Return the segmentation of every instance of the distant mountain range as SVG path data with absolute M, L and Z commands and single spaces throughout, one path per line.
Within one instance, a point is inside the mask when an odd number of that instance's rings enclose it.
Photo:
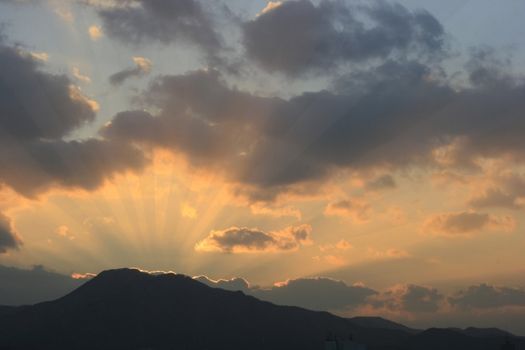
M 153 275 L 132 269 L 104 271 L 71 293 L 59 299 L 30 306 L 12 307 L 0 307 L 0 349 L 62 350 L 86 349 L 212 349 L 217 350 L 228 349 L 273 350 L 288 349 L 313 350 L 324 349 L 324 341 L 329 335 L 341 338 L 353 337 L 359 343 L 366 344 L 368 349 L 416 350 L 497 349 L 508 339 L 520 349 L 525 349 L 525 338 L 517 337 L 498 329 L 439 329 L 417 330 L 380 318 L 371 317 L 341 318 L 328 313 L 311 311 L 296 307 L 278 306 L 238 292 L 233 292 L 207 286 L 187 276 L 172 274 Z

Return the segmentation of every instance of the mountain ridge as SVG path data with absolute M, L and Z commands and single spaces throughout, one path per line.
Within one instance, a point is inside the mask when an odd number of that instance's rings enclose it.
M 367 344 L 369 349 L 418 349 L 424 346 L 429 349 L 498 349 L 506 337 L 496 335 L 477 337 L 446 329 L 414 332 L 409 328 L 384 319 L 375 318 L 367 321 L 363 318 L 345 319 L 326 312 L 313 311 L 291 306 L 281 306 L 259 300 L 240 291 L 234 292 L 207 286 L 190 277 L 178 274 L 164 274 L 154 275 L 134 269 L 105 270 L 72 292 L 59 299 L 30 306 L 0 309 L 0 349 L 206 349 L 210 348 L 219 349 L 322 349 L 326 336 L 331 333 L 341 338 L 353 336 L 356 341 Z M 515 341 L 525 345 L 525 340 L 512 336 Z M 450 344 L 446 339 L 453 339 L 460 347 Z

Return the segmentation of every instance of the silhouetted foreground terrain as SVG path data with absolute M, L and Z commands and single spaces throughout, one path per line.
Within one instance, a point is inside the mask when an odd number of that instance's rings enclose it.
M 521 349 L 525 349 L 525 339 L 516 337 L 496 329 L 433 329 L 419 331 L 379 318 L 363 318 L 344 319 L 325 312 L 315 312 L 295 307 L 278 306 L 235 292 L 212 288 L 183 275 L 166 274 L 156 276 L 130 269 L 104 271 L 71 293 L 57 300 L 24 307 L 0 307 L 0 349 L 212 349 L 216 350 L 255 349 L 277 350 L 282 349 L 323 349 L 324 340 L 329 333 L 342 337 L 348 337 L 351 333 L 357 341 L 367 345 L 369 349 L 499 349 L 507 337 Z

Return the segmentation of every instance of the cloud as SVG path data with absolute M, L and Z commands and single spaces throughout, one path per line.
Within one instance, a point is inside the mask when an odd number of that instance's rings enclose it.
M 265 7 L 258 15 L 264 14 L 269 12 L 277 8 L 283 4 L 283 2 L 281 1 L 269 1 Z
M 366 302 L 368 297 L 378 292 L 363 286 L 349 286 L 345 282 L 327 278 L 319 277 L 317 278 L 304 278 L 288 280 L 284 282 L 276 283 L 271 289 L 260 289 L 252 291 L 252 295 L 264 300 L 270 301 L 282 305 L 292 305 L 317 310 L 333 310 L 350 309 Z
M 132 1 L 116 2 L 111 6 L 96 6 L 97 12 L 101 19 L 106 35 L 119 40 L 126 44 L 136 44 L 147 43 L 156 41 L 165 44 L 181 41 L 192 44 L 200 48 L 205 52 L 210 54 L 221 47 L 221 40 L 219 34 L 215 31 L 212 18 L 199 2 L 192 0 L 169 1 L 159 0 L 130 0 Z
M 83 95 L 80 89 L 71 83 L 67 76 L 50 74 L 43 70 L 42 62 L 20 52 L 17 48 L 0 41 L 0 163 L 4 165 L 0 169 L 0 184 L 6 185 L 26 196 L 33 196 L 54 186 L 75 187 L 93 189 L 118 172 L 142 169 L 146 162 L 143 153 L 131 146 L 97 138 L 90 138 L 78 141 L 65 141 L 64 139 L 77 129 L 93 121 L 99 106 L 96 102 Z
M 391 248 L 384 250 L 378 250 L 371 248 L 369 248 L 368 252 L 374 257 L 382 259 L 386 258 L 387 259 L 405 259 L 410 257 L 410 255 L 407 251 L 400 249 L 395 248 Z
M 520 208 L 524 204 L 519 202 L 517 196 L 513 194 L 506 193 L 497 188 L 493 188 L 487 190 L 479 196 L 472 198 L 469 202 L 470 205 L 476 208 L 499 207 L 514 209 Z
M 326 254 L 328 255 L 314 256 L 313 255 L 312 259 L 319 262 L 320 261 L 324 262 L 330 265 L 332 265 L 338 267 L 344 266 L 348 264 L 348 259 L 343 256 L 330 254 Z
M 327 71 L 341 63 L 350 62 L 361 62 L 368 59 L 380 58 L 384 59 L 392 56 L 407 55 L 439 55 L 444 45 L 444 30 L 436 18 L 424 11 L 411 12 L 401 5 L 382 2 L 371 5 L 352 6 L 340 1 L 322 1 L 317 5 L 308 0 L 299 0 L 270 4 L 254 19 L 246 22 L 242 25 L 243 41 L 248 57 L 269 71 L 276 71 L 295 76 L 311 71 Z
M 119 0 L 78 0 L 79 4 L 85 5 L 88 6 L 92 6 L 96 8 L 111 8 L 119 6 L 121 1 Z
M 20 55 L 16 49 L 0 44 L 0 76 L 2 80 L 0 87 L 0 130 L 8 136 L 26 139 L 44 138 L 51 139 L 63 136 L 75 128 L 94 120 L 95 116 L 92 106 L 84 96 L 78 94 L 72 87 L 70 82 L 66 76 L 49 74 L 39 70 L 40 66 L 39 61 Z
M 9 267 L 0 265 L 0 281 L 2 281 L 0 288 L 0 305 L 24 305 L 53 300 L 65 295 L 81 285 L 84 281 L 74 279 L 69 276 L 60 274 L 49 270 L 40 265 L 34 266 L 30 269 L 22 269 L 13 267 Z
M 17 249 L 22 243 L 15 230 L 14 229 L 10 219 L 1 213 L 0 214 L 0 254 L 6 253 L 8 249 Z
M 516 288 L 494 286 L 486 284 L 481 284 L 468 287 L 466 290 L 458 292 L 455 295 L 448 298 L 449 302 L 454 306 L 465 308 L 476 308 L 480 309 L 504 307 L 509 306 L 525 306 L 525 290 Z
M 409 285 L 405 287 L 401 297 L 401 304 L 404 309 L 410 312 L 434 312 L 438 310 L 440 302 L 443 300 L 443 295 L 436 290 L 438 289 L 421 286 Z
M 522 97 L 525 86 L 519 79 L 508 79 L 503 75 L 458 89 L 452 87 L 431 68 L 415 61 L 396 61 L 390 60 L 372 68 L 358 69 L 339 79 L 332 89 L 305 93 L 287 99 L 261 96 L 232 87 L 218 71 L 210 69 L 189 72 L 185 74 L 159 77 L 140 98 L 147 110 L 158 112 L 126 111 L 117 114 L 102 131 L 102 135 L 125 142 L 164 148 L 186 156 L 192 165 L 206 168 L 222 175 L 229 181 L 243 187 L 241 191 L 254 198 L 270 199 L 296 185 L 309 183 L 313 189 L 320 182 L 344 169 L 363 170 L 381 167 L 396 170 L 412 166 L 448 169 L 476 169 L 479 160 L 500 158 L 519 161 L 525 159 L 525 142 L 521 132 L 525 129 L 520 113 L 525 107 Z M 386 177 L 375 185 L 391 186 L 390 178 Z M 489 62 L 484 62 L 487 71 L 494 71 Z
M 376 308 L 385 308 L 394 311 L 405 311 L 413 313 L 428 313 L 438 311 L 445 299 L 443 295 L 436 289 L 431 287 L 410 284 L 406 285 L 397 285 L 382 293 L 370 298 L 370 303 Z
M 525 204 L 525 179 L 521 176 L 514 174 L 497 175 L 493 180 L 496 183 L 487 188 L 480 194 L 470 199 L 468 204 L 476 208 L 496 208 L 521 209 Z
M 513 231 L 516 224 L 514 219 L 509 216 L 504 216 L 500 217 L 484 213 L 470 212 L 458 212 L 456 213 L 446 213 L 434 215 L 428 218 L 423 225 L 423 229 L 426 231 L 441 235 L 450 236 L 463 235 L 475 233 L 487 229 L 499 231 Z
M 91 79 L 90 77 L 86 75 L 81 73 L 80 69 L 77 67 L 73 67 L 72 69 L 72 73 L 75 78 L 79 81 L 85 83 L 91 83 Z
M 244 279 L 240 278 L 213 280 L 205 276 L 199 276 L 194 278 L 207 285 L 212 287 L 235 291 L 242 291 L 259 299 L 272 302 L 276 304 L 296 306 L 317 310 L 337 310 L 339 311 L 351 309 L 366 303 L 369 296 L 376 295 L 377 292 L 362 285 L 347 285 L 345 282 L 323 277 L 290 279 L 284 282 L 278 282 L 269 288 L 263 288 L 258 286 L 254 286 Z
M 241 278 L 224 279 L 214 280 L 206 276 L 195 276 L 194 279 L 211 287 L 215 288 L 219 288 L 232 291 L 238 291 L 249 292 L 251 287 L 249 283 L 245 279 Z
M 332 203 L 329 203 L 325 209 L 324 214 L 328 216 L 339 216 L 352 218 L 356 222 L 362 223 L 367 222 L 369 217 L 370 207 L 368 203 L 360 199 L 355 198 L 351 199 L 347 199 Z
M 34 0 L 0 0 L 0 3 L 13 4 L 17 4 L 30 3 L 36 1 Z
M 93 273 L 73 273 L 72 275 L 71 273 L 71 278 L 77 280 L 88 280 L 93 278 L 97 275 Z
M 316 261 L 323 262 L 338 267 L 344 266 L 348 264 L 347 256 L 342 255 L 338 254 L 353 248 L 353 245 L 345 239 L 340 239 L 337 243 L 333 244 L 329 244 L 319 245 L 319 250 L 323 253 L 319 256 L 315 256 L 312 258 Z
M 29 52 L 30 55 L 33 59 L 42 61 L 43 62 L 47 62 L 49 59 L 49 54 L 45 52 Z
M 280 218 L 281 217 L 293 217 L 300 221 L 302 215 L 301 211 L 293 207 L 287 206 L 271 206 L 265 205 L 261 203 L 257 203 L 250 205 L 251 214 L 258 215 L 263 215 L 267 216 Z
M 195 250 L 205 252 L 240 253 L 274 252 L 291 251 L 296 250 L 301 246 L 310 243 L 311 226 L 307 225 L 299 225 L 301 226 L 289 227 L 279 231 L 265 232 L 257 229 L 232 227 L 221 231 L 213 231 L 203 240 L 196 244 Z
M 143 95 L 146 103 L 157 106 L 163 110 L 158 117 L 142 111 L 128 111 L 117 114 L 110 124 L 102 130 L 102 134 L 108 137 L 130 142 L 135 142 L 182 150 L 189 155 L 192 162 L 212 164 L 216 162 L 242 160 L 243 138 L 250 144 L 250 135 L 241 134 L 233 140 L 230 133 L 248 126 L 248 116 L 253 117 L 254 122 L 265 116 L 259 108 L 264 108 L 265 100 L 227 87 L 220 78 L 218 72 L 213 70 L 201 70 L 177 76 L 166 76 L 156 81 L 148 92 Z M 198 113 L 201 117 L 193 118 Z
M 93 190 L 97 188 L 105 181 L 117 173 L 123 173 L 129 171 L 140 171 L 145 165 L 145 160 L 142 153 L 132 147 L 108 141 L 95 139 L 91 139 L 84 141 L 44 141 L 36 140 L 22 144 L 9 145 L 9 148 L 0 149 L 0 164 L 10 164 L 10 167 L 5 167 L 0 170 L 0 180 L 25 196 L 34 196 L 53 187 L 78 188 Z
M 71 240 L 73 240 L 76 238 L 72 233 L 70 229 L 67 225 L 61 225 L 56 228 L 56 234 L 61 237 L 64 238 Z
M 329 251 L 332 250 L 347 250 L 353 248 L 353 245 L 345 239 L 341 239 L 335 244 L 328 244 L 319 246 L 319 249 L 323 252 Z
M 91 39 L 91 40 L 96 41 L 100 39 L 103 35 L 103 31 L 102 30 L 99 26 L 93 25 L 88 28 L 88 33 Z
M 109 80 L 112 85 L 120 85 L 124 83 L 128 79 L 134 77 L 139 77 L 150 73 L 152 66 L 151 60 L 141 57 L 135 56 L 137 57 L 133 57 L 133 62 L 137 65 L 133 68 L 128 68 L 118 72 L 110 76 Z
M 61 4 L 56 6 L 55 10 L 54 8 L 54 13 L 67 23 L 72 23 L 76 20 L 74 14 L 71 9 L 66 2 Z
M 340 250 L 347 250 L 353 247 L 349 242 L 343 239 L 342 238 L 335 246 L 336 248 Z
M 181 205 L 180 212 L 182 217 L 192 219 L 196 219 L 198 216 L 197 210 L 194 207 L 187 203 L 182 203 Z
M 397 187 L 396 183 L 394 179 L 391 175 L 387 174 L 386 174 L 373 179 L 365 183 L 365 188 L 371 190 L 379 190 L 396 188 Z

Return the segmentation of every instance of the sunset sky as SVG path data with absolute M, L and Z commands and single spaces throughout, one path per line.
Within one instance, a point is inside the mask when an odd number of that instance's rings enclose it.
M 78 278 L 107 269 L 127 266 L 152 271 L 172 271 L 198 277 L 206 283 L 241 290 L 267 300 L 329 311 L 342 315 L 379 315 L 415 326 L 497 326 L 525 335 L 525 48 L 524 0 L 419 0 L 379 1 L 337 0 L 291 0 L 280 2 L 261 0 L 0 0 L 0 277 L 0 291 L 15 283 L 16 275 L 47 271 Z

